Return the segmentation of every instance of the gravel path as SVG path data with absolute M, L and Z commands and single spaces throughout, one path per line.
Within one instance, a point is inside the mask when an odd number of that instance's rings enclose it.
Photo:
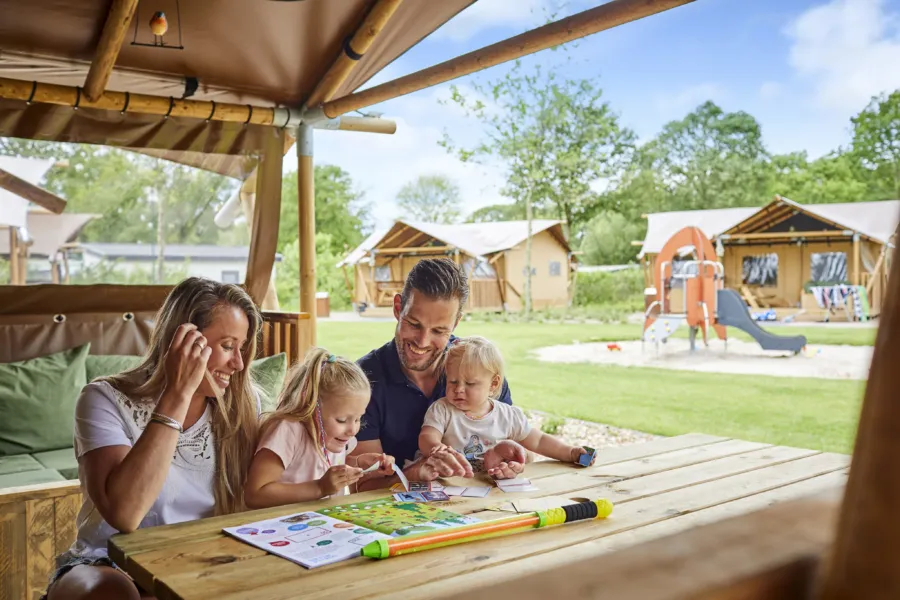
M 547 431 L 553 434 L 570 444 L 580 446 L 588 446 L 597 449 L 651 441 L 663 437 L 632 430 L 619 428 L 599 423 L 557 417 L 538 411 L 526 410 L 531 426 L 539 428 L 548 421 L 560 423 L 558 429 L 554 432 Z

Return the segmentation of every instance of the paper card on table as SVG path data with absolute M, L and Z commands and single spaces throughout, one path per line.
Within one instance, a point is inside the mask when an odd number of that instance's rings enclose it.
M 375 471 L 379 468 L 381 463 L 379 462 L 375 462 L 374 464 L 369 467 L 363 470 L 362 473 L 363 474 Z
M 401 492 L 393 495 L 394 499 L 399 502 L 411 502 L 415 503 L 419 502 L 423 503 L 428 501 L 421 492 Z
M 462 487 L 454 486 L 448 486 L 443 488 L 444 493 L 449 496 L 462 496 L 466 488 Z
M 467 487 L 461 495 L 464 497 L 486 497 L 490 493 L 491 487 Z M 446 487 L 445 492 L 446 494 Z
M 539 491 L 539 488 L 531 483 L 530 480 L 523 478 L 515 478 L 517 479 L 499 480 L 496 482 L 498 487 L 502 490 L 507 493 L 534 491 Z
M 428 501 L 449 501 L 449 496 L 442 491 L 430 491 L 428 492 L 422 492 L 422 496 Z
M 525 498 L 513 501 L 512 504 L 517 513 L 523 513 L 547 510 L 554 508 L 558 508 L 563 506 L 576 504 L 576 502 L 564 497 L 556 496 L 551 496 L 542 498 Z

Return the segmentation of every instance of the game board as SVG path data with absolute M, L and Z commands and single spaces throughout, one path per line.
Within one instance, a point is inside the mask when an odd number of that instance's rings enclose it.
M 396 502 L 391 498 L 383 498 L 370 501 L 324 508 L 319 512 L 332 518 L 347 522 L 395 537 L 403 536 L 415 533 L 422 533 L 444 528 L 476 523 L 480 520 L 448 511 L 429 504 L 410 502 Z

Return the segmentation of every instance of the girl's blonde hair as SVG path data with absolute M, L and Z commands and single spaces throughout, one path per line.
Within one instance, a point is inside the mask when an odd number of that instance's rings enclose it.
M 502 356 L 498 348 L 491 342 L 482 336 L 469 336 L 455 339 L 447 350 L 445 358 L 445 365 L 451 362 L 458 363 L 462 373 L 467 373 L 471 367 L 485 369 L 493 375 L 498 377 L 501 384 L 504 378 L 504 364 Z M 498 385 L 490 397 L 496 401 L 502 389 L 502 385 Z
M 249 367 L 256 354 L 257 336 L 261 328 L 262 318 L 256 306 L 248 294 L 236 285 L 222 283 L 199 277 L 190 277 L 177 284 L 169 294 L 157 314 L 145 356 L 137 367 L 106 379 L 114 388 L 135 401 L 147 403 L 156 402 L 166 386 L 165 356 L 178 327 L 189 322 L 202 331 L 213 322 L 218 311 L 225 307 L 236 307 L 246 315 L 249 323 L 247 342 L 240 352 L 245 369 L 232 374 L 229 385 L 220 398 L 211 398 L 213 409 L 211 425 L 216 453 L 216 472 L 214 492 L 216 514 L 227 514 L 244 510 L 243 488 L 256 444 L 258 431 L 258 416 L 256 395 L 252 387 Z
M 323 433 L 319 428 L 316 412 L 321 401 L 331 396 L 353 393 L 371 394 L 370 383 L 364 372 L 355 362 L 334 355 L 322 348 L 312 348 L 307 353 L 304 361 L 294 365 L 288 373 L 278 401 L 276 410 L 266 415 L 261 429 L 263 437 L 276 422 L 287 419 L 303 423 L 319 448 Z

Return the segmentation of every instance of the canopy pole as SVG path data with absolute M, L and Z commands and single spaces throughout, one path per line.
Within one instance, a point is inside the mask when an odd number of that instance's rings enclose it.
M 304 103 L 308 107 L 314 107 L 332 98 L 334 94 L 358 64 L 363 55 L 367 52 L 373 42 L 399 6 L 403 0 L 378 0 L 374 7 L 370 10 L 365 19 L 352 37 L 344 43 L 339 55 Z
M 55 214 L 61 214 L 64 210 L 67 204 L 65 200 L 7 171 L 0 169 L 0 188 L 4 189 L 33 203 L 46 209 Z
M 549 48 L 689 3 L 695 0 L 613 0 L 602 5 L 554 22 L 417 72 L 325 103 L 322 107 L 325 115 L 331 118 L 448 81 Z
M 107 85 L 124 39 L 126 31 L 131 21 L 139 0 L 113 0 L 96 51 L 95 57 L 91 65 L 85 80 L 84 89 L 85 97 L 93 101 L 99 99 Z
M 300 311 L 310 315 L 310 328 L 308 342 L 310 347 L 315 346 L 317 342 L 316 292 L 315 227 L 315 201 L 313 143 L 313 128 L 305 124 L 298 127 L 297 144 L 298 166 L 298 244 L 300 267 Z

